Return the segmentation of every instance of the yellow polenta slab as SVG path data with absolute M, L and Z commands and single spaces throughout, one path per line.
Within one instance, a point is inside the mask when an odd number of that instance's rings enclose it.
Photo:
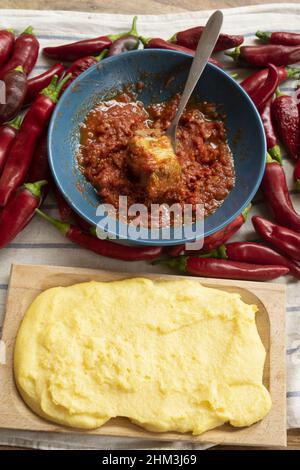
M 151 431 L 162 432 L 167 431 L 190 432 L 196 435 L 227 422 L 235 426 L 248 426 L 262 419 L 270 411 L 271 403 L 269 393 L 262 384 L 265 351 L 257 330 L 255 320 L 256 306 L 244 303 L 237 294 L 204 287 L 196 280 L 153 281 L 141 278 L 109 282 L 91 282 L 49 289 L 38 296 L 26 312 L 17 336 L 14 358 L 14 368 L 17 387 L 28 406 L 39 415 L 60 424 L 87 429 L 97 428 L 113 417 L 122 416 Z

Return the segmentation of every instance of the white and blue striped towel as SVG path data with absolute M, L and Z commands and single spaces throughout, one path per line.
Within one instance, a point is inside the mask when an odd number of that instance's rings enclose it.
M 41 220 L 35 218 L 10 246 L 0 252 L 0 324 L 4 314 L 6 293 L 11 263 L 26 263 L 75 266 L 134 272 L 169 272 L 161 267 L 153 267 L 143 263 L 128 263 L 95 256 L 91 253 L 68 242 L 58 233 Z M 55 45 L 88 37 L 128 30 L 132 16 L 124 15 L 50 11 L 0 10 L 1 27 L 14 27 L 18 33 L 32 24 L 43 48 L 47 45 Z M 120 449 L 137 448 L 160 449 L 200 449 L 206 446 L 196 446 L 186 443 L 164 443 L 113 438 L 85 436 L 78 437 L 51 433 L 38 433 L 0 430 L 0 444 L 17 445 L 39 448 L 77 448 Z M 224 10 L 225 20 L 223 31 L 245 35 L 247 43 L 253 43 L 255 30 L 287 30 L 300 32 L 300 5 L 292 4 L 270 4 Z M 288 379 L 287 384 L 288 428 L 300 427 L 300 294 L 299 283 L 288 276 L 280 281 L 287 283 L 287 326 L 286 349 Z M 199 24 L 203 24 L 211 12 L 204 11 L 175 14 L 140 16 L 138 22 L 139 31 L 145 36 L 161 36 L 168 38 L 175 32 Z M 234 239 L 246 238 L 250 240 L 257 238 L 249 221 Z M 268 215 L 261 199 L 258 195 L 251 213 Z M 48 67 L 47 62 L 41 55 L 33 74 L 39 74 Z M 44 209 L 55 215 L 55 203 L 50 197 L 44 205 Z M 288 81 L 281 87 L 282 91 L 289 93 L 295 88 L 296 81 Z M 285 167 L 290 185 L 292 189 L 292 164 L 285 159 Z M 229 71 L 237 71 L 243 76 L 243 71 L 237 70 L 231 59 L 227 59 L 225 68 Z M 292 190 L 292 199 L 300 213 L 300 194 Z

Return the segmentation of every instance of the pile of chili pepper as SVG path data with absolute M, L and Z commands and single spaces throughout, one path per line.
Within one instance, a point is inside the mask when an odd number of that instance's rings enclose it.
M 29 222 L 36 212 L 59 230 L 71 241 L 100 255 L 128 261 L 155 260 L 194 275 L 255 280 L 271 280 L 288 273 L 300 279 L 300 217 L 290 198 L 279 144 L 284 145 L 288 154 L 295 162 L 294 181 L 300 190 L 300 102 L 296 97 L 282 94 L 279 90 L 279 85 L 286 80 L 300 76 L 300 68 L 290 66 L 300 60 L 300 34 L 285 32 L 257 32 L 257 37 L 263 41 L 262 45 L 243 46 L 244 37 L 240 35 L 221 34 L 213 52 L 233 50 L 225 53 L 246 66 L 257 69 L 241 83 L 260 113 L 265 131 L 268 150 L 265 173 L 261 185 L 261 191 L 275 223 L 257 216 L 252 219 L 254 227 L 264 242 L 228 242 L 245 222 L 250 206 L 226 227 L 204 239 L 200 252 L 186 251 L 184 244 L 167 249 L 167 258 L 158 258 L 163 255 L 160 247 L 130 247 L 97 238 L 96 230 L 74 212 L 60 193 L 52 179 L 48 164 L 47 145 L 47 133 L 48 123 L 56 103 L 62 93 L 80 74 L 107 56 L 117 55 L 140 47 L 181 51 L 193 56 L 204 29 L 201 25 L 176 33 L 168 40 L 160 38 L 144 38 L 138 35 L 135 16 L 130 30 L 119 34 L 104 35 L 59 46 L 43 48 L 44 55 L 58 61 L 42 74 L 27 78 L 36 63 L 39 51 L 39 43 L 30 26 L 17 37 L 12 29 L 0 30 L 0 78 L 6 84 L 6 103 L 0 106 L 0 236 L 0 248 L 6 246 Z M 55 220 L 39 209 L 51 187 L 54 192 L 61 220 Z M 217 58 L 211 57 L 210 61 L 220 67 L 224 67 Z M 29 109 L 22 120 L 20 113 L 25 106 Z

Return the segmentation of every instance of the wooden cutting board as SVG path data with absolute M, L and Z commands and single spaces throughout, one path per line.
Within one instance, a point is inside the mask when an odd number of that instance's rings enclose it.
M 37 416 L 26 406 L 16 390 L 13 375 L 13 357 L 14 343 L 20 322 L 28 307 L 39 293 L 51 287 L 62 286 L 93 280 L 107 281 L 142 276 L 152 279 L 168 279 L 181 278 L 177 276 L 147 274 L 132 274 L 76 268 L 29 265 L 12 265 L 8 294 L 6 313 L 0 351 L 0 428 L 83 434 L 121 436 L 169 441 L 173 440 L 190 441 L 197 443 L 206 442 L 237 445 L 274 446 L 286 446 L 285 335 L 285 286 L 280 284 L 237 281 L 201 278 L 201 282 L 207 286 L 239 293 L 244 301 L 258 305 L 257 322 L 258 330 L 267 352 L 267 356 L 264 371 L 264 383 L 270 392 L 273 404 L 270 412 L 262 421 L 247 428 L 236 428 L 225 425 L 193 438 L 190 434 L 168 433 L 151 433 L 131 423 L 125 418 L 112 419 L 101 428 L 89 431 L 79 431 L 51 423 Z

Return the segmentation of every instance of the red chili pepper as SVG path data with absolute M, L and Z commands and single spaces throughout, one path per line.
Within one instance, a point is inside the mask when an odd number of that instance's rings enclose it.
M 129 35 L 124 37 L 120 38 L 113 42 L 113 43 L 110 47 L 108 52 L 108 56 L 115 56 L 125 52 L 138 49 L 140 41 L 139 38 L 133 35 Z
M 27 93 L 25 99 L 25 104 L 31 104 L 40 92 L 49 85 L 53 77 L 56 75 L 61 78 L 64 72 L 64 65 L 61 63 L 59 63 L 54 65 L 45 72 L 28 80 L 28 86 Z
M 293 177 L 297 188 L 298 189 L 300 190 L 300 158 L 297 159 L 296 165 L 294 169 Z
M 252 100 L 256 106 L 258 110 L 261 110 L 265 105 L 272 97 L 276 90 L 279 82 L 277 68 L 272 64 L 268 64 L 268 69 L 269 71 L 266 79 L 264 84 L 255 91 L 252 92 L 250 96 Z
M 0 127 L 0 175 L 8 157 L 11 148 L 20 128 L 22 122 L 22 118 L 18 115 L 15 119 L 1 126 Z
M 249 95 L 250 95 L 254 92 L 264 84 L 267 78 L 269 72 L 269 68 L 264 68 L 253 73 L 246 78 L 240 84 Z M 279 84 L 286 80 L 293 78 L 299 75 L 300 69 L 296 68 L 280 66 L 275 68 L 277 68 Z
M 273 246 L 280 252 L 286 255 L 290 258 L 295 260 L 300 261 L 300 234 L 288 228 L 281 226 L 275 224 L 263 218 L 258 216 L 252 217 L 252 222 L 257 233 L 266 241 Z
M 199 41 L 201 37 L 205 27 L 203 26 L 198 26 L 182 31 L 178 32 L 172 36 L 169 41 L 178 45 L 183 46 L 190 49 L 196 50 Z M 220 34 L 214 49 L 214 52 L 222 51 L 236 47 L 241 45 L 244 41 L 244 37 L 240 35 L 234 35 Z
M 88 56 L 83 58 L 81 58 L 74 62 L 67 68 L 66 73 L 70 75 L 69 79 L 62 88 L 61 93 L 80 75 L 86 70 L 93 65 L 97 63 L 104 58 L 107 54 L 107 49 L 104 49 L 100 54 L 100 55 L 96 57 L 92 56 Z
M 292 275 L 300 280 L 300 266 L 286 257 L 278 253 L 268 246 L 261 244 L 263 243 L 245 242 L 234 242 L 221 246 L 209 254 L 209 256 L 234 261 L 258 264 L 267 265 L 278 265 L 287 267 Z
M 273 216 L 278 223 L 291 229 L 296 231 L 300 231 L 300 216 L 294 208 L 289 194 L 288 187 L 284 170 L 282 166 L 267 156 L 267 162 L 263 179 L 261 185 L 265 200 L 272 213 Z
M 296 62 L 300 61 L 300 46 L 291 46 L 275 45 L 269 44 L 271 45 L 243 46 L 239 47 L 231 52 L 225 52 L 225 54 L 240 62 L 256 67 L 266 67 L 270 63 L 279 66 L 283 66 L 296 63 Z
M 13 192 L 23 183 L 30 166 L 39 139 L 43 133 L 54 109 L 62 87 L 69 78 L 67 75 L 60 83 L 56 83 L 59 77 L 55 76 L 48 87 L 41 92 L 25 116 L 19 132 L 13 144 L 3 172 L 0 179 L 0 207 L 5 206 Z
M 245 208 L 243 212 L 230 223 L 227 226 L 211 235 L 205 237 L 203 246 L 200 253 L 205 253 L 210 252 L 219 246 L 223 244 L 233 236 L 241 227 L 247 219 L 248 214 L 251 208 L 251 204 Z M 170 247 L 167 252 L 169 256 L 176 257 L 184 253 L 185 251 L 185 244 Z M 195 253 L 194 251 L 191 253 Z
M 264 128 L 267 144 L 267 150 L 271 157 L 277 161 L 281 164 L 282 162 L 282 157 L 280 148 L 279 144 L 273 123 L 271 110 L 272 100 L 272 96 L 267 102 L 260 110 L 260 114 L 261 118 Z
M 191 49 L 171 43 L 167 41 L 160 38 L 148 38 L 140 37 L 141 40 L 144 45 L 145 48 L 162 49 L 177 51 L 185 53 L 190 55 L 193 56 L 195 55 L 195 51 Z M 210 57 L 209 62 L 214 64 L 221 68 L 223 68 L 222 64 L 216 59 L 212 57 Z
M 263 281 L 272 280 L 288 273 L 289 272 L 289 268 L 279 265 L 266 265 L 245 263 L 212 258 L 202 258 L 190 256 L 183 256 L 183 257 L 171 259 L 166 261 L 161 262 L 170 267 L 179 269 L 181 271 L 197 276 L 222 278 L 227 279 L 239 279 L 255 281 Z
M 108 56 L 113 56 L 121 54 L 121 53 L 137 49 L 139 46 L 140 41 L 136 26 L 137 17 L 134 17 L 133 23 L 132 26 L 130 33 L 115 40 L 109 48 L 108 52 Z
M 297 189 L 299 189 L 300 191 L 300 151 L 298 157 L 294 170 L 293 175 L 294 181 L 296 185 Z M 299 122 L 300 120 L 300 85 L 298 85 L 296 92 L 296 99 L 298 104 L 298 108 Z M 299 145 L 300 143 L 300 134 L 299 136 Z M 299 129 L 300 127 L 300 122 L 299 124 Z
M 90 234 L 85 233 L 84 231 L 77 227 L 68 223 L 65 223 L 51 217 L 39 210 L 35 211 L 43 218 L 49 222 L 61 232 L 66 237 L 73 242 L 81 246 L 102 256 L 128 261 L 152 260 L 160 256 L 162 251 L 161 247 L 147 247 L 143 248 L 123 245 L 107 240 L 102 240 Z
M 14 194 L 7 205 L 2 211 L 0 215 L 0 248 L 4 248 L 6 246 L 16 237 L 18 233 L 22 231 L 35 214 L 35 210 L 39 207 L 42 196 L 42 187 L 47 184 L 47 181 L 40 181 L 33 184 L 26 184 L 14 193 Z
M 216 248 L 230 239 L 241 227 L 247 219 L 248 214 L 251 208 L 251 204 L 244 209 L 244 210 L 240 215 L 224 228 L 217 232 L 211 235 L 207 236 L 204 240 L 204 244 L 201 252 L 208 252 Z
M 183 244 L 179 244 L 181 245 L 177 245 L 171 246 L 166 250 L 168 255 L 172 257 L 177 257 L 183 254 L 184 254 L 185 250 L 185 245 Z
M 51 174 L 48 162 L 47 137 L 47 132 L 44 132 L 43 136 L 42 136 L 34 153 L 31 164 L 29 170 L 27 180 L 28 183 L 32 183 L 36 181 L 44 180 L 51 181 Z M 46 189 L 46 193 L 51 188 L 49 183 Z
M 27 89 L 27 77 L 23 70 L 24 69 L 20 66 L 16 68 L 7 72 L 3 79 L 3 81 L 5 84 L 6 100 L 5 104 L 0 104 L 0 124 L 2 124 L 9 121 L 15 117 L 22 107 L 26 95 Z
M 103 49 L 107 49 L 111 46 L 113 42 L 121 37 L 130 35 L 134 31 L 137 17 L 134 17 L 132 27 L 130 31 L 123 33 L 107 35 L 85 40 L 79 41 L 72 43 L 54 47 L 47 47 L 43 49 L 44 54 L 49 57 L 53 59 L 68 61 L 76 61 L 76 60 L 87 56 L 99 54 Z
M 281 94 L 278 90 L 276 97 L 271 106 L 272 117 L 276 131 L 277 131 L 290 156 L 296 159 L 299 157 L 299 144 L 300 122 L 299 110 L 295 98 L 292 96 Z
M 271 32 L 257 31 L 256 34 L 257 37 L 267 43 L 272 44 L 286 45 L 291 46 L 295 46 L 300 45 L 300 34 L 296 33 L 286 32 Z
M 15 43 L 13 53 L 9 61 L 3 67 L 0 72 L 0 79 L 4 80 L 3 79 L 7 72 L 19 66 L 22 66 L 24 71 L 27 75 L 31 72 L 35 65 L 38 57 L 39 49 L 39 43 L 35 35 L 32 33 L 33 29 L 32 27 L 28 27 L 16 40 Z
M 15 41 L 14 31 L 12 29 L 8 29 L 6 30 L 0 30 L 0 67 L 6 63 L 9 60 L 12 53 Z

